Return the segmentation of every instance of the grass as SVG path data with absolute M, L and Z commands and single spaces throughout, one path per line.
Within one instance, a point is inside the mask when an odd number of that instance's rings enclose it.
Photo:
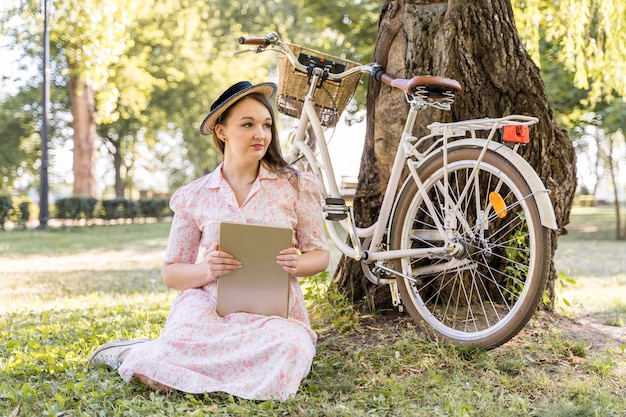
M 374 315 L 361 314 L 329 288 L 327 275 L 307 279 L 303 284 L 314 328 L 320 336 L 312 369 L 295 398 L 283 402 L 242 400 L 223 394 L 157 394 L 138 384 L 125 384 L 116 373 L 105 368 L 85 369 L 85 360 L 95 346 L 116 338 L 158 337 L 176 291 L 167 290 L 160 280 L 160 266 L 170 224 L 161 223 L 0 232 L 0 417 L 7 417 L 21 404 L 20 416 L 355 416 L 625 416 L 626 356 L 624 347 L 601 340 L 601 335 L 578 329 L 562 317 L 538 313 L 520 335 L 502 347 L 488 352 L 467 350 L 429 340 L 421 334 L 407 317 L 384 311 Z M 594 275 L 592 266 L 584 275 L 571 274 L 576 283 L 567 287 L 567 296 L 577 304 L 577 294 L 589 293 L 587 279 L 606 286 L 608 294 L 612 283 L 621 283 L 606 267 Z M 589 242 L 586 235 L 572 232 L 560 247 L 566 254 Z M 617 311 L 620 303 L 616 300 L 608 308 Z
M 576 317 L 584 314 L 599 315 L 606 318 L 606 324 L 623 327 L 626 319 L 626 254 L 626 241 L 614 241 L 614 210 L 610 207 L 574 207 L 571 224 L 568 228 L 568 234 L 559 239 L 555 263 L 557 268 L 567 277 L 572 279 L 576 283 L 564 285 L 560 290 L 561 300 L 559 307 L 565 315 Z

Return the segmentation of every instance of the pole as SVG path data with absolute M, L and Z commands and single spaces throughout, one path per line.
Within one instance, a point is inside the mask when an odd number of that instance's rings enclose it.
M 43 115 L 41 137 L 41 157 L 40 180 L 40 199 L 39 228 L 46 228 L 49 217 L 49 209 L 48 196 L 49 192 L 48 177 L 48 167 L 49 163 L 48 154 L 48 140 L 49 120 L 50 100 L 49 96 L 50 88 L 49 74 L 50 70 L 49 37 L 49 31 L 48 27 L 50 14 L 50 0 L 43 0 L 44 25 L 43 38 L 43 86 L 42 101 Z

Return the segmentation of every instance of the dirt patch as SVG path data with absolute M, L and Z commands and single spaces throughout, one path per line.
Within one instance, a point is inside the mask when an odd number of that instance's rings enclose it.
M 616 347 L 626 344 L 626 330 L 622 327 L 606 325 L 606 318 L 599 316 L 587 316 L 577 319 L 573 319 L 555 314 L 542 312 L 533 318 L 528 325 L 523 328 L 518 335 L 503 346 L 524 344 L 527 340 L 535 338 L 539 334 L 551 332 L 557 332 L 567 339 L 574 342 L 585 342 L 592 350 Z M 363 315 L 360 322 L 363 332 L 350 332 L 345 343 L 356 345 L 376 345 L 384 341 L 380 339 L 399 337 L 402 332 L 410 330 L 420 331 L 414 323 L 409 315 L 393 311 L 386 311 L 373 315 Z M 334 333 L 321 331 L 320 340 Z
M 575 320 L 576 323 L 583 328 L 593 332 L 598 332 L 619 344 L 626 344 L 626 329 L 623 327 L 610 325 L 606 324 L 610 317 L 604 316 L 588 316 L 580 317 Z

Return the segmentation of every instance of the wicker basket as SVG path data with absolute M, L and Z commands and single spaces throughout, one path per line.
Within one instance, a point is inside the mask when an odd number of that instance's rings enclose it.
M 357 86 L 360 78 L 360 72 L 338 81 L 326 80 L 316 92 L 315 105 L 322 126 L 329 127 L 335 126 L 339 120 L 341 114 L 347 105 Z M 304 100 L 309 90 L 309 79 L 306 73 L 296 70 L 284 55 L 279 62 L 279 80 L 277 96 L 277 110 L 287 115 L 298 118 L 302 111 Z M 360 65 L 356 62 L 351 61 L 297 45 L 287 43 L 295 56 L 306 65 L 305 54 L 318 60 L 322 60 L 326 63 L 331 63 L 335 66 L 345 66 L 345 70 Z

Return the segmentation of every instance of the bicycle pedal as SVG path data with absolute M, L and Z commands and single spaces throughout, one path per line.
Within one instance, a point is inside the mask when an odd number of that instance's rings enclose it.
M 345 204 L 345 200 L 341 198 L 325 198 L 324 212 L 326 213 L 326 220 L 334 221 L 338 221 L 346 219 L 348 215 L 348 208 Z
M 331 221 L 339 221 L 343 220 L 347 218 L 347 214 L 339 214 L 327 213 L 325 219 Z
M 325 204 L 328 206 L 336 206 L 340 205 L 341 206 L 345 206 L 345 200 L 342 198 L 332 198 L 330 197 L 325 199 Z

